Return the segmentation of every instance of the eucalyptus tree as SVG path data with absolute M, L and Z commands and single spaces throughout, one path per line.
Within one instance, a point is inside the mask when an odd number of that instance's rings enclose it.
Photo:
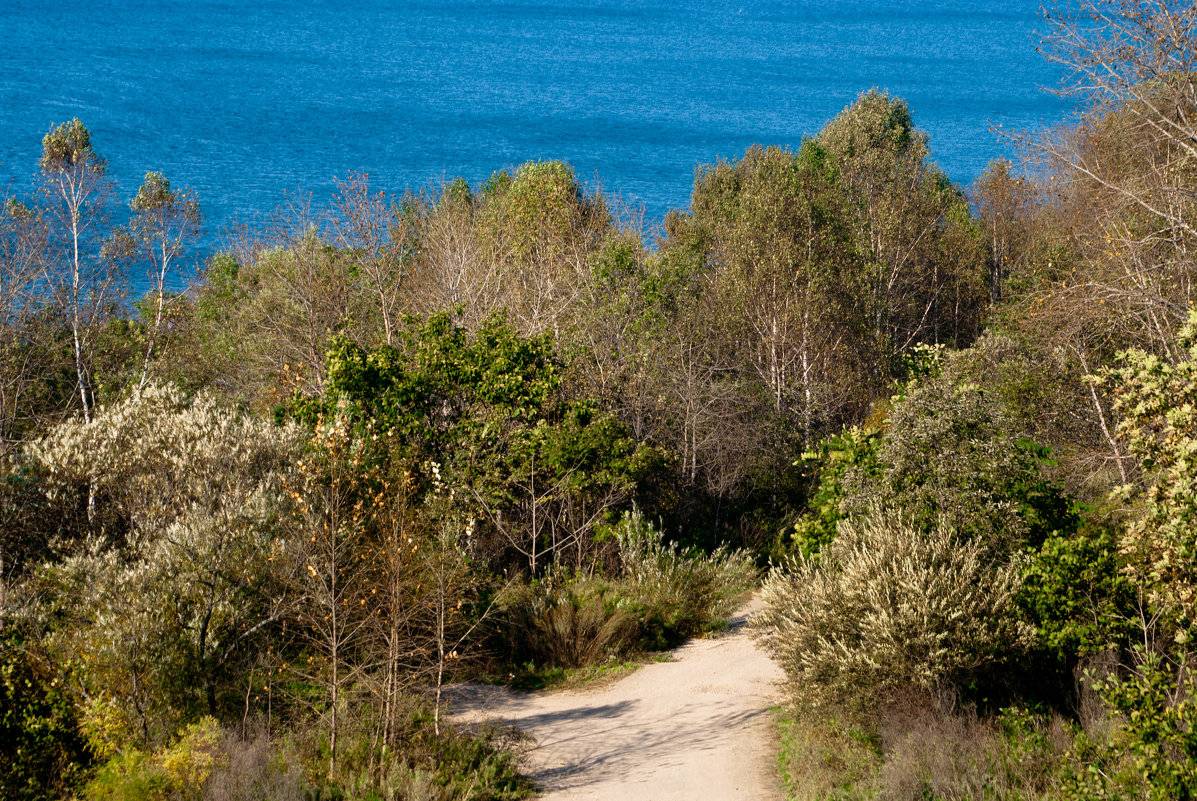
M 491 270 L 499 277 L 504 308 L 522 331 L 533 334 L 548 331 L 559 335 L 565 316 L 578 299 L 589 270 L 592 253 L 613 233 L 613 218 L 605 198 L 600 193 L 586 192 L 569 165 L 561 161 L 527 162 L 510 174 L 501 171 L 486 184 L 478 209 L 478 233 Z
M 95 325 L 104 307 L 115 300 L 116 276 L 101 247 L 103 233 L 100 229 L 107 218 L 108 205 L 114 184 L 107 174 L 107 163 L 92 147 L 90 132 L 77 118 L 54 127 L 43 138 L 40 165 L 44 211 L 51 233 L 55 251 L 45 262 L 43 278 L 49 291 L 62 309 L 70 324 L 77 391 L 85 420 L 90 420 L 94 403 L 90 351 L 94 343 Z
M 874 343 L 868 339 L 869 298 L 859 290 L 864 264 L 852 235 L 850 210 L 835 166 L 819 143 L 807 142 L 798 153 L 776 148 L 750 148 L 736 164 L 723 162 L 701 170 L 696 180 L 691 216 L 682 220 L 667 248 L 690 248 L 701 258 L 716 309 L 706 324 L 722 328 L 741 365 L 765 389 L 772 414 L 799 427 L 802 441 L 809 444 L 821 426 L 842 421 L 868 400 L 868 375 L 876 372 Z
M 158 172 L 149 172 L 130 205 L 133 215 L 127 226 L 115 231 L 108 244 L 108 252 L 118 252 L 127 257 L 144 259 L 148 267 L 150 293 L 154 303 L 153 320 L 147 338 L 141 373 L 136 385 L 139 390 L 149 381 L 151 362 L 161 333 L 167 302 L 167 286 L 168 276 L 184 255 L 187 246 L 193 244 L 198 235 L 201 217 L 198 201 L 190 189 L 172 189 L 170 181 Z

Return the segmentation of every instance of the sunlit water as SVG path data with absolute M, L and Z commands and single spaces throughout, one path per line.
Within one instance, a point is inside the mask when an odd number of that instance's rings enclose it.
M 89 0 L 0 0 L 0 181 L 22 189 L 35 169 L 41 138 L 52 123 L 81 118 L 128 199 L 148 169 L 198 191 L 206 216 L 204 251 L 218 245 L 221 230 L 233 219 L 251 219 L 277 206 L 286 190 L 308 190 L 318 202 L 332 194 L 334 178 L 362 169 L 377 186 L 400 191 L 459 175 L 476 184 L 498 169 L 532 159 L 566 159 L 581 176 L 644 206 L 649 223 L 688 203 L 695 165 L 740 154 L 751 142 L 797 145 L 868 87 L 885 88 L 909 101 L 917 124 L 930 133 L 933 156 L 955 181 L 967 185 L 991 158 L 1007 153 L 990 126 L 1030 127 L 1062 118 L 1066 104 L 1042 88 L 1056 86 L 1059 75 L 1035 50 L 1042 27 L 1035 0 L 864 0 L 631 2 L 401 2 Z

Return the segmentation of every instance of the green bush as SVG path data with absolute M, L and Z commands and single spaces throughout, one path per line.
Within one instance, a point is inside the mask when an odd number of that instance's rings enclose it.
M 69 793 L 90 763 L 93 756 L 79 728 L 79 717 L 73 698 L 56 670 L 33 656 L 25 636 L 9 624 L 1 623 L 9 626 L 0 641 L 0 797 L 9 801 L 38 801 L 60 797 Z
M 224 733 L 214 719 L 206 717 L 185 728 L 178 741 L 155 754 L 133 749 L 119 753 L 102 766 L 84 790 L 84 797 L 90 801 L 199 801 L 204 798 L 203 790 L 214 769 L 224 764 L 227 758 L 224 748 Z
M 814 490 L 807 504 L 807 510 L 796 523 L 792 534 L 792 546 L 805 557 L 814 557 L 834 539 L 837 524 L 843 518 L 844 480 L 850 472 L 857 483 L 878 477 L 882 468 L 878 461 L 877 454 L 881 439 L 881 430 L 871 427 L 851 427 L 822 441 L 815 451 L 804 453 L 801 465 L 816 478 Z M 791 544 L 782 542 L 783 548 Z
M 914 526 L 927 530 L 937 526 L 949 526 L 963 538 L 985 541 L 993 555 L 1004 555 L 1029 545 L 1036 546 L 1052 533 L 1075 530 L 1077 523 L 1075 511 L 1059 487 L 1045 475 L 1049 452 L 1031 441 L 1025 426 L 999 394 L 989 391 L 969 375 L 959 375 L 951 361 L 943 375 L 910 386 L 907 396 L 895 405 L 875 459 L 851 464 L 840 480 L 842 487 L 839 511 L 842 516 L 860 515 L 876 504 L 900 510 Z
M 986 671 L 1015 653 L 1029 640 L 1029 630 L 1017 620 L 1013 606 L 1019 583 L 1017 566 L 989 564 L 981 542 L 960 540 L 951 529 L 937 528 L 925 533 L 894 514 L 875 511 L 841 523 L 838 536 L 817 562 L 795 560 L 772 572 L 763 589 L 764 610 L 753 620 L 764 642 L 786 671 L 791 697 L 813 707 L 832 702 L 865 704 L 899 691 L 954 692 L 982 679 Z
M 1136 594 L 1134 586 L 1126 574 L 1126 558 L 1119 552 L 1116 534 L 1095 524 L 1087 524 L 1071 535 L 1064 534 L 1049 536 L 1026 564 L 1019 604 L 1023 612 L 1036 627 L 1040 646 L 1060 659 L 1072 661 L 1076 658 L 1103 652 L 1131 639 Z
M 1099 798 L 1138 798 L 1162 801 L 1197 798 L 1197 683 L 1192 674 L 1193 658 L 1184 652 L 1169 658 L 1144 650 L 1141 646 L 1135 649 L 1135 667 L 1124 675 L 1111 674 L 1103 678 L 1087 676 L 1092 688 L 1101 698 L 1113 717 L 1114 727 L 1104 735 L 1078 734 L 1075 747 L 1076 759 L 1069 772 L 1062 797 L 1071 801 Z

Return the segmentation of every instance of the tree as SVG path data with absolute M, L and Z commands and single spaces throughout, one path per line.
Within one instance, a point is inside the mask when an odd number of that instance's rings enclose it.
M 1197 108 L 1197 13 L 1191 4 L 1169 0 L 1082 0 L 1044 13 L 1051 28 L 1043 51 L 1070 73 L 1061 91 L 1078 97 L 1088 105 L 1079 140 L 1040 139 L 1040 146 L 1076 172 L 1107 190 L 1112 195 L 1164 224 L 1165 241 L 1197 235 L 1188 194 L 1193 172 L 1187 162 L 1197 155 L 1197 119 L 1193 116 Z M 1115 127 L 1133 141 L 1133 149 L 1148 157 L 1136 166 L 1147 169 L 1125 169 L 1126 162 L 1102 158 L 1103 153 L 1086 147 L 1085 134 L 1102 127 Z M 1122 154 L 1129 157 L 1133 151 L 1127 147 Z M 1180 289 L 1187 291 L 1190 283 L 1186 280 Z
M 43 349 L 38 347 L 34 334 L 36 318 L 46 302 L 39 294 L 37 285 L 42 272 L 48 243 L 45 222 L 36 212 L 10 198 L 4 198 L 0 210 L 0 461 L 13 450 L 25 427 L 36 414 L 36 404 L 31 400 L 40 394 L 48 367 Z
M 1041 261 L 1037 271 L 1040 285 L 1034 299 L 1046 329 L 1069 343 L 1090 372 L 1122 349 L 1139 346 L 1174 357 L 1174 332 L 1183 322 L 1194 296 L 1194 250 L 1197 221 L 1191 200 L 1197 91 L 1193 78 L 1197 23 L 1191 4 L 1179 2 L 1078 0 L 1044 12 L 1050 27 L 1042 49 L 1047 57 L 1061 65 L 1067 74 L 1060 93 L 1079 99 L 1083 109 L 1075 124 L 1013 138 L 1041 160 L 1041 192 L 1049 197 L 1058 225 L 1062 253 Z
M 548 335 L 523 337 L 501 318 L 493 318 L 472 334 L 444 313 L 411 322 L 399 335 L 400 347 L 382 347 L 367 351 L 342 338 L 328 353 L 328 384 L 324 398 L 298 401 L 295 410 L 303 420 L 326 418 L 343 405 L 356 424 L 376 426 L 370 433 L 390 437 L 413 471 L 424 471 L 421 482 L 428 481 L 428 465 L 436 464 L 457 492 L 461 505 L 484 523 L 477 532 L 486 555 L 497 559 L 516 554 L 536 573 L 570 548 L 581 565 L 592 555 L 589 534 L 607 511 L 627 502 L 638 481 L 661 467 L 658 451 L 636 442 L 619 422 L 591 401 L 569 399 L 562 391 L 562 367 Z
M 116 232 L 109 247 L 130 256 L 137 254 L 149 265 L 150 292 L 154 300 L 153 322 L 148 334 L 141 374 L 136 384 L 137 389 L 143 388 L 149 380 L 151 360 L 161 332 L 167 300 L 167 278 L 173 265 L 182 257 L 185 247 L 197 237 L 201 219 L 198 201 L 189 189 L 172 190 L 170 182 L 159 172 L 149 172 L 130 205 L 134 215 L 126 228 Z
M 971 194 L 977 206 L 978 216 L 988 238 L 990 307 L 996 306 L 1003 300 L 1010 274 L 1024 274 L 1034 246 L 1034 230 L 1032 222 L 1039 199 L 1036 189 L 1027 177 L 1014 174 L 1012 163 L 1007 160 L 994 160 L 988 165 L 971 190 Z
M 976 335 L 987 292 L 984 283 L 985 254 L 965 198 L 929 160 L 928 137 L 914 127 L 907 103 L 874 90 L 863 94 L 824 128 L 817 138 L 855 201 L 855 237 L 867 256 L 869 276 L 863 283 L 871 296 L 874 336 L 894 361 L 920 342 L 965 345 Z
M 747 344 L 747 364 L 768 391 L 772 413 L 801 427 L 803 443 L 809 447 L 817 427 L 853 416 L 843 409 L 860 406 L 869 395 L 868 375 L 878 372 L 870 342 L 863 338 L 870 314 L 858 286 L 862 267 L 848 228 L 848 212 L 836 169 L 820 146 L 808 141 L 797 154 L 776 148 L 751 148 L 736 165 L 718 164 L 698 174 L 692 204 L 695 233 L 703 240 L 721 317 L 727 319 L 731 338 Z
M 335 779 L 347 689 L 358 679 L 371 619 L 366 609 L 368 563 L 363 559 L 369 527 L 368 497 L 361 479 L 367 465 L 366 443 L 354 434 L 351 418 L 342 410 L 316 423 L 307 455 L 299 461 L 300 484 L 291 491 L 297 495 L 301 516 L 301 569 L 297 572 L 300 622 L 307 640 L 321 660 L 304 673 L 323 687 L 329 730 L 328 781 Z
M 370 311 L 377 314 L 382 326 L 382 342 L 391 345 L 407 302 L 408 278 L 417 250 L 416 237 L 419 203 L 416 198 L 405 198 L 401 207 L 383 192 L 371 192 L 367 175 L 354 173 L 346 180 L 337 182 L 338 194 L 334 200 L 330 223 L 334 242 L 348 254 L 358 274 L 364 293 L 371 298 Z
M 503 307 L 521 331 L 534 334 L 547 331 L 559 334 L 564 316 L 576 300 L 588 272 L 589 258 L 612 230 L 612 217 L 602 194 L 584 192 L 571 166 L 561 161 L 523 163 L 513 174 L 498 173 L 488 182 L 478 213 L 478 235 L 490 260 L 489 268 L 497 273 L 502 283 Z
M 96 322 L 108 303 L 114 301 L 115 277 L 100 248 L 101 234 L 95 227 L 104 221 L 113 184 L 107 175 L 105 161 L 92 149 L 90 132 L 77 118 L 68 123 L 54 126 L 43 139 L 40 166 L 45 209 L 55 247 L 54 255 L 46 261 L 44 277 L 47 287 L 63 310 L 70 323 L 77 390 L 85 420 L 90 420 L 95 401 L 90 356 Z

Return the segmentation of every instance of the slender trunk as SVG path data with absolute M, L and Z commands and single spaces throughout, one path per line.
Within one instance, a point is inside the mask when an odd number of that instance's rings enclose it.
M 1117 439 L 1109 427 L 1106 418 L 1100 399 L 1093 384 L 1086 382 L 1097 414 L 1100 427 L 1114 455 L 1114 460 L 1118 468 L 1122 484 L 1128 483 L 1128 474 L 1124 462 L 1124 457 L 1118 445 Z M 1076 350 L 1082 366 L 1087 375 L 1090 372 L 1081 346 L 1077 345 Z
M 536 496 L 535 479 L 535 452 L 531 458 L 530 494 L 531 500 L 532 532 L 530 552 L 530 558 L 531 576 L 535 578 L 537 563 L 538 521 L 538 504 Z
M 329 782 L 334 780 L 338 740 L 339 674 L 339 655 L 340 636 L 338 612 L 337 569 L 338 565 L 337 552 L 338 543 L 336 537 L 337 533 L 335 525 L 331 534 L 332 540 L 330 574 L 330 640 L 331 676 L 330 695 L 331 705 L 330 728 Z
M 442 531 L 442 539 L 438 580 L 437 619 L 437 644 L 438 654 L 434 709 L 434 734 L 439 737 L 441 732 L 439 727 L 445 662 L 445 652 L 446 630 L 445 620 L 447 612 L 446 605 L 444 550 L 446 544 L 443 540 L 445 535 Z
M 198 638 L 198 647 L 197 660 L 203 675 L 205 693 L 209 714 L 215 716 L 217 712 L 214 680 L 212 674 L 212 667 L 207 651 L 207 638 L 212 612 L 212 601 L 210 597 L 209 605 L 202 618 Z
M 71 212 L 72 248 L 72 292 L 71 296 L 72 328 L 72 338 L 77 382 L 85 423 L 91 423 L 91 406 L 88 395 L 84 370 L 80 312 L 81 272 L 79 249 L 79 207 L 72 203 Z M 94 483 L 89 480 L 88 488 L 87 514 L 89 530 L 93 530 L 96 516 L 96 500 Z
M 329 781 L 333 781 L 335 774 L 335 765 L 337 748 L 339 689 L 338 650 L 336 638 L 336 634 L 334 633 L 331 655 L 331 680 L 330 691 L 331 709 L 330 732 L 330 751 L 328 777 Z M 335 604 L 333 614 L 335 631 Z
M 164 310 L 164 291 L 165 275 L 170 261 L 166 248 L 165 241 L 162 242 L 160 267 L 156 277 L 156 288 L 157 296 L 156 311 L 153 329 L 151 331 L 144 360 L 142 373 L 137 386 L 138 391 L 146 386 L 153 351 L 160 328 Z

